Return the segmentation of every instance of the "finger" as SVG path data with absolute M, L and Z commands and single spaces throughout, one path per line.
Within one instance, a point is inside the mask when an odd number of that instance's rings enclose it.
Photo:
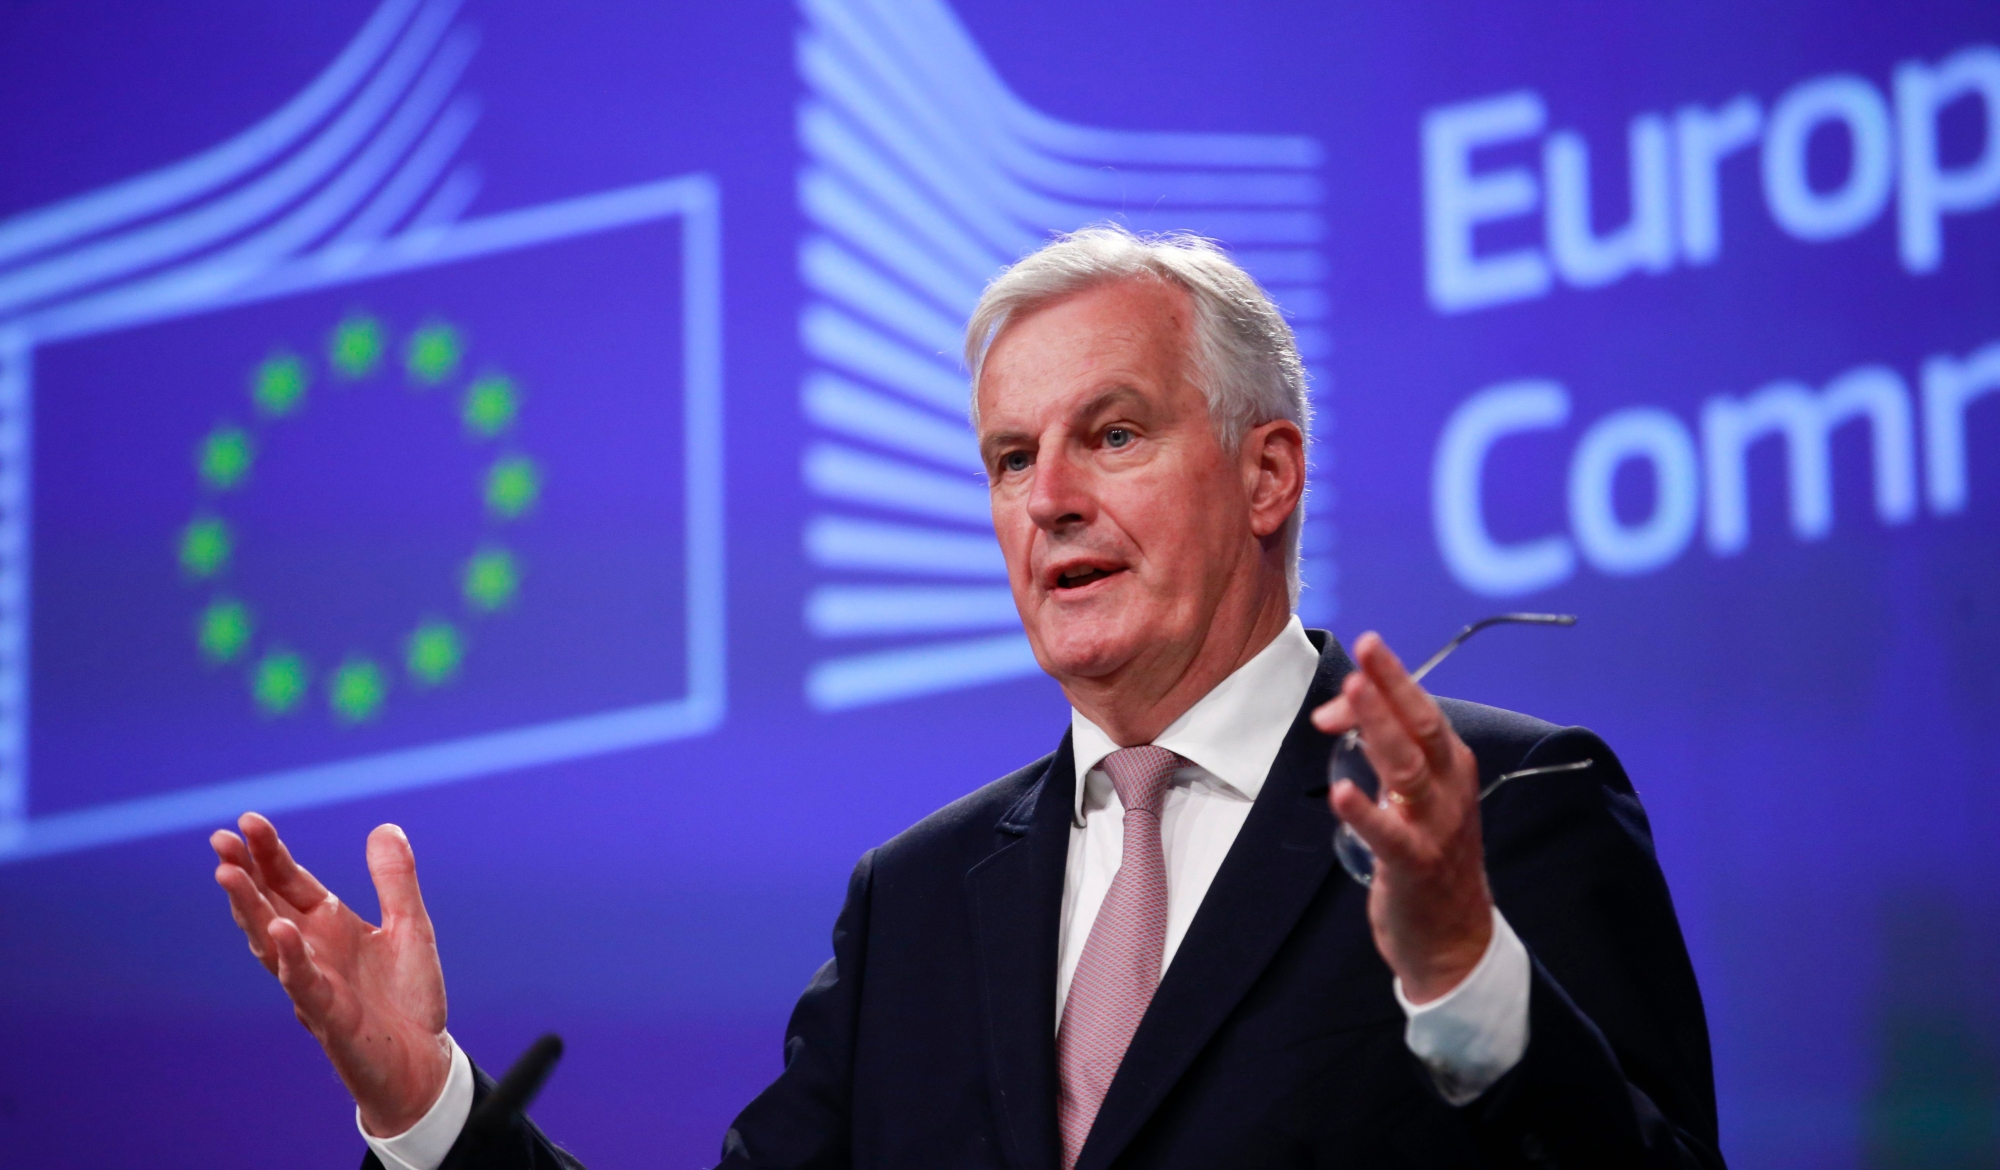
M 254 881 L 258 878 L 256 862 L 245 842 L 233 832 L 220 829 L 211 834 L 210 843 L 220 862 L 238 867 L 246 872 Z
M 242 864 L 248 860 L 248 853 L 240 837 L 226 829 L 219 829 L 212 832 L 209 842 L 219 860 L 233 864 Z
M 269 888 L 255 859 L 246 843 L 234 833 L 224 830 L 219 830 L 210 837 L 211 845 L 222 862 L 233 865 L 244 871 L 259 894 L 271 902 L 273 909 L 282 914 L 295 912 L 292 907 L 281 899 Z
M 218 864 L 214 877 L 228 898 L 233 919 L 251 938 L 253 952 L 262 953 L 262 940 L 270 919 L 279 916 L 241 868 L 227 863 Z
M 215 879 L 225 892 L 229 900 L 232 917 L 246 937 L 250 951 L 273 975 L 277 974 L 277 964 L 269 942 L 269 926 L 278 916 L 244 871 L 234 864 L 222 863 L 216 870 Z
M 431 937 L 431 927 L 417 878 L 413 850 L 405 832 L 395 824 L 383 824 L 372 831 L 367 842 L 367 864 L 375 885 L 382 916 L 382 925 L 385 930 L 394 922 L 408 922 L 423 938 Z
M 1333 735 L 1341 734 L 1355 726 L 1352 711 L 1344 696 L 1337 696 L 1315 708 L 1311 715 L 1312 724 L 1322 732 Z
M 310 1028 L 326 1017 L 332 1005 L 333 995 L 332 987 L 311 957 L 310 950 L 295 923 L 278 917 L 271 924 L 269 933 L 277 958 L 279 980 L 303 1022 Z
M 1429 768 L 1426 756 L 1397 717 L 1373 680 L 1357 672 L 1343 685 L 1343 692 L 1354 712 L 1361 735 L 1362 748 L 1384 785 L 1391 789 L 1407 791 L 1424 783 Z
M 1329 801 L 1336 815 L 1351 828 L 1376 855 L 1378 859 L 1396 863 L 1404 861 L 1412 855 L 1417 843 L 1417 829 L 1391 810 L 1380 807 L 1350 781 L 1343 780 L 1336 783 L 1329 793 Z
M 1378 635 L 1370 632 L 1357 641 L 1356 654 L 1358 664 L 1380 691 L 1390 709 L 1425 755 L 1430 765 L 1440 775 L 1447 774 L 1451 765 L 1453 732 L 1434 698 L 1412 679 L 1400 660 Z
M 266 887 L 299 911 L 311 911 L 333 896 L 321 883 L 295 861 L 269 820 L 254 812 L 246 812 L 239 820 L 240 827 Z

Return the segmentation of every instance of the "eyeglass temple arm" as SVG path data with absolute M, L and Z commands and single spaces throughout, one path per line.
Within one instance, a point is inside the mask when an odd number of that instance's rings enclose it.
M 1424 677 L 1469 638 L 1480 631 L 1495 625 L 1510 624 L 1573 626 L 1577 621 L 1577 616 L 1568 614 L 1522 613 L 1508 613 L 1489 617 L 1469 624 L 1414 671 L 1411 676 L 1412 681 L 1421 682 Z
M 1587 758 L 1582 760 L 1561 764 L 1543 766 L 1515 771 L 1501 775 L 1485 786 L 1478 792 L 1478 799 L 1482 801 L 1508 782 L 1521 778 L 1542 775 L 1580 771 L 1594 766 L 1594 759 Z

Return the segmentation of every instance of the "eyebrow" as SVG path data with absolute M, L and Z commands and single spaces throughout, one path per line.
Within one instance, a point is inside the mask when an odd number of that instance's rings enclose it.
M 1072 419 L 1089 417 L 1100 413 L 1123 400 L 1129 399 L 1143 405 L 1146 401 L 1146 396 L 1135 387 L 1120 382 L 1109 387 L 1095 395 L 1079 407 L 1072 415 Z
M 1095 394 L 1072 411 L 1069 417 L 1071 422 L 1099 414 L 1126 399 L 1142 405 L 1146 402 L 1145 395 L 1135 387 L 1125 383 L 1116 383 Z M 979 447 L 983 461 L 989 458 L 1000 448 L 1031 438 L 1028 432 L 1009 430 L 995 432 L 980 440 Z
M 1011 446 L 1023 441 L 1027 438 L 1026 432 L 1016 431 L 1002 431 L 993 433 L 980 440 L 979 447 L 982 463 L 988 463 L 1003 448 Z

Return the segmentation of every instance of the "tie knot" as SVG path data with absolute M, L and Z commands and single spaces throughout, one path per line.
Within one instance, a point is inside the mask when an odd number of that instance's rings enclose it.
M 1153 745 L 1142 745 L 1115 751 L 1105 758 L 1102 765 L 1127 812 L 1142 811 L 1158 818 L 1166 789 L 1174 773 L 1187 762 L 1172 751 Z

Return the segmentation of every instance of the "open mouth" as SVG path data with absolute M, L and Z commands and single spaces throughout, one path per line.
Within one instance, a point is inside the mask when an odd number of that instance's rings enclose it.
M 1079 566 L 1065 571 L 1058 575 L 1055 587 L 1059 590 L 1076 589 L 1102 579 L 1109 577 L 1123 570 L 1117 569 L 1109 569 L 1087 566 Z

